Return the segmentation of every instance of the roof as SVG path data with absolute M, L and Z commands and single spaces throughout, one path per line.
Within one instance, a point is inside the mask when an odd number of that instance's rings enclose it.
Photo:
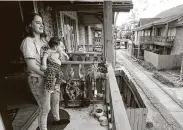
M 152 22 L 139 27 L 133 30 L 135 31 L 142 30 L 148 28 L 150 28 L 154 25 L 160 25 L 165 24 L 169 22 L 171 22 L 180 18 L 183 17 L 183 12 L 182 14 L 178 14 L 171 16 L 160 19 Z
M 156 20 L 159 20 L 161 18 L 141 18 L 139 22 L 140 27 L 141 26 L 147 24 Z
M 170 9 L 164 11 L 155 16 L 155 18 L 163 18 L 168 17 L 173 15 L 182 14 L 183 12 L 183 4 L 178 6 L 177 6 Z
M 106 1 L 119 2 L 132 2 L 132 0 L 69 0 L 67 1 L 71 1 L 75 2 L 73 1 L 82 2 L 102 2 Z M 65 1 L 66 1 L 67 0 L 65 0 Z
M 104 5 L 103 7 L 104 1 L 110 1 L 108 0 L 64 0 L 62 1 L 44 1 L 45 3 L 50 5 L 54 8 L 60 11 L 69 11 L 86 12 L 103 12 Z M 133 4 L 132 0 L 109 0 L 112 1 L 112 11 L 115 12 L 129 12 L 132 8 L 133 10 Z
M 160 25 L 165 24 L 169 22 L 171 22 L 180 18 L 183 17 L 183 4 L 172 8 L 168 10 L 166 10 L 160 13 L 153 18 L 143 19 L 142 18 L 142 23 L 139 24 L 143 26 L 141 26 L 133 30 L 134 31 L 140 30 L 148 28 L 150 28 L 154 25 Z M 180 20 L 177 24 L 177 26 L 179 26 L 183 25 L 183 22 L 181 21 Z M 148 21 L 152 21 L 150 22 L 148 24 Z

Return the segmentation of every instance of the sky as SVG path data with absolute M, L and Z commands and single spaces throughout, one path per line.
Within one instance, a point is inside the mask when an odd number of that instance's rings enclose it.
M 133 9 L 128 13 L 122 13 L 124 12 L 119 13 L 118 17 L 117 18 L 116 25 L 119 26 L 124 23 L 127 22 L 130 15 L 132 11 L 137 12 L 138 19 L 139 18 L 151 18 L 155 16 L 161 12 L 165 10 L 169 9 L 173 7 L 175 7 L 179 5 L 183 4 L 183 0 L 132 0 L 133 2 Z

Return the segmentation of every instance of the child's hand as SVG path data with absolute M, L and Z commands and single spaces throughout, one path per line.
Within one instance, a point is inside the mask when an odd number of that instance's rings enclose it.
M 42 66 L 40 67 L 42 71 L 45 71 L 47 68 L 48 67 L 44 65 L 40 65 Z

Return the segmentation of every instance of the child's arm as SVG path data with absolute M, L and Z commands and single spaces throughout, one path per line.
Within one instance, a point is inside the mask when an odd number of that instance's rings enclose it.
M 62 54 L 65 56 L 66 60 L 69 60 L 69 56 L 64 52 L 60 46 L 58 47 L 58 51 L 61 57 Z
M 43 71 L 47 69 L 47 60 L 49 53 L 47 52 L 45 52 L 42 60 L 41 70 L 43 70 Z
M 63 50 L 62 53 L 66 58 L 66 60 L 69 60 L 69 57 Z

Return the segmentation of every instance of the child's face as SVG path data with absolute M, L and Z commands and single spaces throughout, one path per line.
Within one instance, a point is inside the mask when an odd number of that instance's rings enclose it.
M 58 46 L 55 46 L 51 49 L 56 50 L 58 49 Z

